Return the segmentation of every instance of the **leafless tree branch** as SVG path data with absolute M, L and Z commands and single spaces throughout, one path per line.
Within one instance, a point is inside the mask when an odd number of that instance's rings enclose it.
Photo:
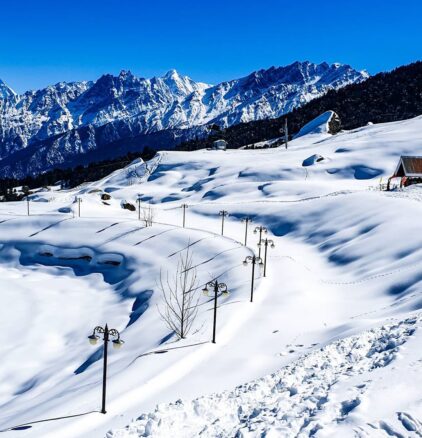
M 169 328 L 181 339 L 185 338 L 191 329 L 197 315 L 199 302 L 197 270 L 194 266 L 190 245 L 188 245 L 187 249 L 181 254 L 177 266 L 176 272 L 174 276 L 170 276 L 168 272 L 164 276 L 162 271 L 160 271 L 160 278 L 158 282 L 158 286 L 162 293 L 163 301 L 162 306 L 158 308 L 159 314 Z

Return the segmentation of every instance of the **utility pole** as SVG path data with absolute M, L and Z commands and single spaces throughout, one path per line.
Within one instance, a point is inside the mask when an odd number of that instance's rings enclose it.
M 220 216 L 222 216 L 222 222 L 221 235 L 224 235 L 224 221 L 225 217 L 229 215 L 229 213 L 227 211 L 223 210 L 219 212 Z
M 82 216 L 81 215 L 81 204 L 82 200 L 79 196 L 77 199 L 78 203 L 78 217 Z
M 245 239 L 244 243 L 245 247 L 247 245 L 248 229 L 248 224 L 253 220 L 248 216 L 244 218 L 243 217 L 242 222 L 245 223 Z
M 284 131 L 285 137 L 285 148 L 288 149 L 288 121 L 286 116 L 285 121 Z
M 185 222 L 186 214 L 186 210 L 189 206 L 186 204 L 182 204 L 181 207 L 183 210 L 183 228 L 185 228 Z
M 138 207 L 138 219 L 140 222 L 141 218 L 141 198 L 139 194 L 137 199 Z

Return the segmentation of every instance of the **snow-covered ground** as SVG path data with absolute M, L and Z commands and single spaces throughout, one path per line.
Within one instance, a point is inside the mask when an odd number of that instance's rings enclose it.
M 61 437 L 215 436 L 422 437 L 422 336 L 419 332 L 422 314 L 422 186 L 386 193 L 377 188 L 394 170 L 400 155 L 422 155 L 422 116 L 408 121 L 368 126 L 330 136 L 320 126 L 285 147 L 257 150 L 162 152 L 147 164 L 139 160 L 105 178 L 72 190 L 39 192 L 31 196 L 30 217 L 26 216 L 26 202 L 0 204 L 0 265 L 2 289 L 0 331 L 3 335 L 0 369 L 0 428 L 7 437 Z M 190 246 L 201 286 L 215 277 L 227 284 L 231 294 L 219 297 L 217 344 L 211 344 L 212 302 L 198 290 L 199 314 L 187 339 L 178 342 L 161 320 L 157 306 L 162 306 L 161 290 L 156 286 L 161 272 L 175 272 L 178 259 Z M 121 350 L 110 350 L 107 415 L 100 414 L 102 349 L 88 345 L 86 337 L 96 325 L 107 323 L 120 331 L 125 343 Z M 251 266 L 244 267 L 241 261 L 258 249 L 254 226 L 265 225 L 276 248 L 269 248 L 267 278 L 257 271 L 254 302 L 250 303 Z M 123 201 L 135 205 L 138 195 L 144 207 L 150 203 L 155 214 L 153 227 L 145 227 L 136 212 L 121 209 Z M 251 216 L 247 248 L 243 245 L 245 230 L 240 218 Z M 221 237 L 220 209 L 229 211 Z M 187 203 L 186 228 L 182 228 L 182 204 Z M 81 218 L 74 199 L 81 197 Z M 50 421 L 36 421 L 83 414 Z M 112 199 L 100 200 L 107 193 Z

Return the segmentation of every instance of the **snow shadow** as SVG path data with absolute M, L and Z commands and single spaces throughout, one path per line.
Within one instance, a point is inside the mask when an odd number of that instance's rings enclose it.
M 126 279 L 131 275 L 132 271 L 127 268 L 125 259 L 121 254 L 113 253 L 99 253 L 91 248 L 87 247 L 71 248 L 62 248 L 49 245 L 27 244 L 22 243 L 14 246 L 20 253 L 19 261 L 22 266 L 32 266 L 37 264 L 54 267 L 62 267 L 71 268 L 77 276 L 83 276 L 95 273 L 102 274 L 105 282 L 111 285 L 114 285 Z M 125 298 L 126 294 L 123 292 L 121 297 Z
M 149 305 L 149 301 L 153 294 L 153 290 L 146 290 L 138 294 L 133 304 L 132 309 L 127 326 L 128 327 L 138 320 L 141 315 L 148 309 Z
M 351 167 L 341 168 L 331 168 L 326 171 L 328 174 L 341 176 L 343 178 L 354 178 L 358 180 L 365 180 L 374 178 L 382 174 L 382 169 L 372 168 L 362 165 L 356 165 Z

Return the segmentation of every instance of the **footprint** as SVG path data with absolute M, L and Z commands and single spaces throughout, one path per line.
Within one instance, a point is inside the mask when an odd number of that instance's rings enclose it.
M 341 406 L 340 411 L 342 417 L 345 417 L 353 410 L 358 406 L 360 405 L 361 401 L 359 398 L 354 398 L 356 399 L 348 400 L 341 402 Z
M 422 437 L 422 425 L 417 419 L 413 418 L 410 414 L 403 412 L 398 412 L 398 419 L 402 424 L 405 429 L 410 432 L 414 432 L 418 434 L 417 435 Z

